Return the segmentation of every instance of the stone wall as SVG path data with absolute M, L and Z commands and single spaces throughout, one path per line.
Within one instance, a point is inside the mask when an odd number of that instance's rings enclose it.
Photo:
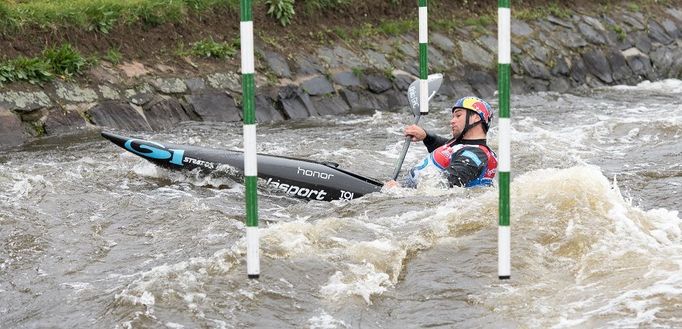
M 216 72 L 199 76 L 172 76 L 173 69 L 162 65 L 147 67 L 135 61 L 114 67 L 105 63 L 91 70 L 89 84 L 58 80 L 43 86 L 5 85 L 0 92 L 0 148 L 15 147 L 39 137 L 78 133 L 85 130 L 111 128 L 132 131 L 157 131 L 171 128 L 179 122 L 190 120 L 221 122 L 237 122 L 241 120 L 240 98 L 241 94 L 240 76 L 235 72 Z M 593 17 L 576 13 L 569 19 L 553 17 L 531 22 L 512 20 L 512 93 L 543 91 L 567 92 L 578 86 L 592 87 L 615 84 L 634 84 L 640 81 L 682 77 L 682 9 L 660 7 L 660 15 L 649 16 L 617 7 L 607 16 Z M 400 35 L 319 47 L 315 52 L 286 57 L 264 45 L 257 45 L 258 56 L 256 105 L 258 123 L 305 118 L 312 116 L 395 109 L 407 105 L 406 88 L 418 75 L 417 34 Z M 444 72 L 446 78 L 439 94 L 452 97 L 474 94 L 487 98 L 493 97 L 497 84 L 496 78 L 497 44 L 495 25 L 486 29 L 479 27 L 465 27 L 450 31 L 432 31 L 429 37 L 429 54 L 430 72 Z

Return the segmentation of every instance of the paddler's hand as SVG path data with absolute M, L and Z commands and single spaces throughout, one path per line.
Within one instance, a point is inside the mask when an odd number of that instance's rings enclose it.
M 404 132 L 405 136 L 410 137 L 413 142 L 419 141 L 423 141 L 426 137 L 426 133 L 425 130 L 417 125 L 410 125 L 405 128 Z
M 390 180 L 385 183 L 382 189 L 391 189 L 397 187 L 398 187 L 398 183 L 394 180 Z

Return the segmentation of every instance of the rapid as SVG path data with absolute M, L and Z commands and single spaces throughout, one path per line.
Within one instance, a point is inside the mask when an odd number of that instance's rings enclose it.
M 682 91 L 682 80 L 666 80 L 627 86 L 579 89 L 567 94 L 543 93 L 512 96 L 512 173 L 511 194 L 512 266 L 511 280 L 497 280 L 497 188 L 442 189 L 437 181 L 412 189 L 395 189 L 346 202 L 303 201 L 260 188 L 261 279 L 246 279 L 244 188 L 229 172 L 207 176 L 163 170 L 93 134 L 77 140 L 48 140 L 16 150 L 0 152 L 0 328 L 363 328 L 583 328 L 682 327 Z M 312 118 L 258 126 L 258 152 L 339 163 L 344 169 L 381 180 L 389 179 L 403 144 L 402 128 L 414 119 L 408 109 L 401 111 Z M 242 146 L 241 124 L 184 123 L 172 131 L 132 135 L 154 141 L 238 149 Z M 428 130 L 447 136 L 450 99 L 437 98 L 420 124 Z M 421 143 L 412 143 L 403 167 L 403 172 L 427 154 Z M 496 119 L 487 141 L 497 151 Z

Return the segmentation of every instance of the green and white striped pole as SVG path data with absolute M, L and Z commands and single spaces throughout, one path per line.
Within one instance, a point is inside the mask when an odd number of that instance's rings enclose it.
M 243 108 L 243 136 L 244 158 L 244 167 L 246 194 L 246 229 L 247 251 L 247 274 L 249 278 L 258 279 L 260 272 L 258 218 L 257 191 L 257 165 L 256 142 L 256 125 L 254 104 L 255 100 L 255 84 L 254 77 L 255 73 L 252 10 L 252 0 L 240 0 L 240 10 L 241 14 L 240 31 Z
M 427 0 L 419 0 L 419 38 L 420 82 L 420 97 L 419 101 L 420 107 L 420 114 L 428 114 L 428 62 L 427 58 L 428 44 L 428 21 Z
M 510 30 L 511 20 L 510 0 L 499 0 L 498 6 L 498 91 L 500 112 L 499 121 L 499 215 L 498 238 L 498 273 L 499 279 L 510 279 L 511 264 L 510 207 L 510 164 L 511 156 L 510 92 L 511 34 Z

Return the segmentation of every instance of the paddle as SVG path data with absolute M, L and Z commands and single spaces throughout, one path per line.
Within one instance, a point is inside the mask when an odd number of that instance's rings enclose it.
M 407 93 L 409 104 L 415 118 L 415 126 L 419 122 L 421 115 L 419 102 L 420 96 L 419 79 L 411 83 Z M 435 74 L 428 75 L 428 101 L 432 98 L 441 86 L 443 75 L 439 73 Z M 396 180 L 399 174 L 407 152 L 411 142 L 411 137 L 407 136 L 400 156 L 392 176 L 392 180 Z

